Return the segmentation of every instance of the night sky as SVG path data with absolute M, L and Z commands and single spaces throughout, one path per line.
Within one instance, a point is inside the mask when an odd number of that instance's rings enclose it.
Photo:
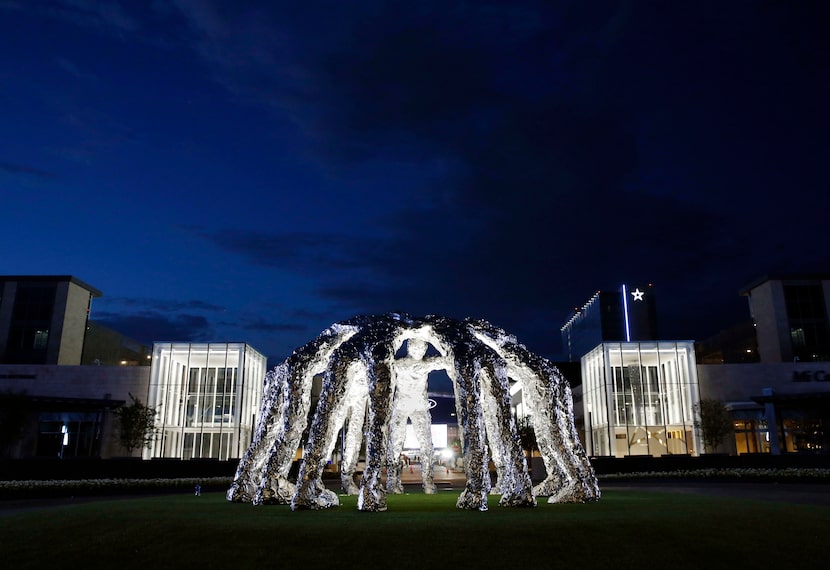
M 531 350 L 557 358 L 560 325 L 598 289 L 615 289 L 623 283 L 655 283 L 661 338 L 701 340 L 750 316 L 738 289 L 766 273 L 828 271 L 830 87 L 830 3 L 781 1 L 651 2 L 374 2 L 257 2 L 194 0 L 126 2 L 0 0 L 0 273 L 9 275 L 72 274 L 105 293 L 93 302 L 92 318 L 141 341 L 246 341 L 271 358 L 281 359 L 333 322 L 357 315 L 392 311 L 483 318 L 516 334 Z

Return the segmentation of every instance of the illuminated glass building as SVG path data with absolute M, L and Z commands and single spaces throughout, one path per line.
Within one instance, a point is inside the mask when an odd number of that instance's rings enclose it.
M 586 450 L 589 455 L 602 456 L 698 454 L 701 450 L 694 428 L 693 406 L 699 401 L 699 395 L 693 341 L 655 341 L 651 342 L 609 342 L 600 344 L 582 358 L 582 392 Z
M 149 390 L 149 405 L 156 408 L 159 413 L 156 424 L 159 432 L 151 447 L 144 453 L 145 458 L 178 458 L 185 459 L 208 458 L 224 459 L 241 457 L 250 443 L 261 401 L 266 367 L 266 358 L 247 344 L 241 343 L 154 343 Z
M 589 455 L 623 457 L 629 455 L 699 454 L 702 450 L 694 426 L 694 406 L 699 400 L 697 371 L 693 341 L 658 341 L 656 310 L 653 287 L 649 284 L 644 286 L 623 285 L 616 291 L 597 291 L 561 328 L 563 346 L 567 360 L 581 362 L 581 385 L 574 387 L 575 414 L 585 433 L 584 444 Z

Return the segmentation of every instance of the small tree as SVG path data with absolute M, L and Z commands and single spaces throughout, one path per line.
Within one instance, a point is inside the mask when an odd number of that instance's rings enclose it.
M 119 441 L 122 447 L 130 454 L 136 449 L 144 449 L 150 445 L 156 432 L 155 425 L 156 410 L 144 405 L 141 400 L 128 393 L 132 401 L 131 405 L 124 405 L 118 408 L 114 412 L 119 419 L 120 425 Z
M 525 451 L 529 461 L 533 456 L 533 452 L 537 445 L 535 433 L 532 420 L 532 416 L 526 416 L 517 421 L 517 432 L 523 451 Z
M 733 424 L 726 406 L 720 400 L 703 398 L 694 406 L 696 417 L 694 424 L 695 429 L 699 432 L 705 448 L 709 452 L 713 452 L 724 440 L 729 435 L 733 432 Z

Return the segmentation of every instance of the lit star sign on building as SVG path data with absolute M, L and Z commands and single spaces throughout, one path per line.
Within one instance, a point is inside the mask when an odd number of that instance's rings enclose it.
M 656 338 L 656 325 L 653 314 L 653 310 L 655 298 L 652 290 L 653 284 L 649 283 L 646 287 L 630 287 L 623 284 L 620 291 L 621 295 L 622 314 L 624 328 L 622 336 L 626 342 Z
M 625 337 L 627 342 L 631 342 L 631 328 L 626 285 L 622 285 L 622 295 L 625 329 Z M 638 301 L 643 302 L 645 292 L 639 290 L 639 286 L 630 292 L 634 301 Z

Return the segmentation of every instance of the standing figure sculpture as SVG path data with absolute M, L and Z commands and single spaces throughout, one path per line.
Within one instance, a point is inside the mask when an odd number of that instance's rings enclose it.
M 409 338 L 407 342 L 407 356 L 392 361 L 393 383 L 394 387 L 387 462 L 387 492 L 399 494 L 403 493 L 401 478 L 402 465 L 399 460 L 405 443 L 407 420 L 411 421 L 416 438 L 420 446 L 420 451 L 423 489 L 426 494 L 435 494 L 433 457 L 434 451 L 431 430 L 430 404 L 427 394 L 427 382 L 429 373 L 447 367 L 444 357 L 425 357 L 429 344 L 423 340 L 418 338 Z

